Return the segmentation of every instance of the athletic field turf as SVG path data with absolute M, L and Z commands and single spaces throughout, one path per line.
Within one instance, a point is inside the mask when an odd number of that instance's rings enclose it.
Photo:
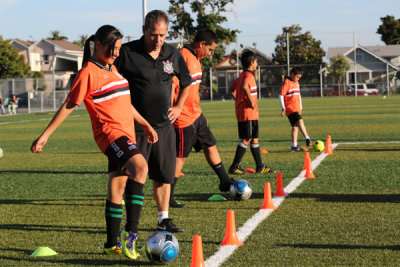
M 221 202 L 206 201 L 212 194 L 218 194 L 218 179 L 206 162 L 202 153 L 191 153 L 183 170 L 185 176 L 181 177 L 176 189 L 177 199 L 187 205 L 185 209 L 171 209 L 170 214 L 176 224 L 184 229 L 183 233 L 175 233 L 180 245 L 179 257 L 169 266 L 189 266 L 191 262 L 193 235 L 202 235 L 204 260 L 211 266 L 323 266 L 330 265 L 399 266 L 400 260 L 400 96 L 384 98 L 380 97 L 303 98 L 303 117 L 311 139 L 325 141 L 328 135 L 332 135 L 332 143 L 337 146 L 333 153 L 322 160 L 318 152 L 309 152 L 312 160 L 320 164 L 314 171 L 315 179 L 306 179 L 271 213 L 262 220 L 252 233 L 240 227 L 252 224 L 250 220 L 263 204 L 265 182 L 269 182 L 275 191 L 276 175 L 250 174 L 244 177 L 253 185 L 253 196 L 245 202 L 232 202 L 228 193 L 221 194 L 229 200 Z M 53 113 L 0 116 L 0 146 L 5 152 L 0 162 L 0 266 L 103 266 L 152 265 L 142 251 L 139 261 L 134 262 L 121 256 L 102 255 L 105 232 L 104 207 L 106 191 L 107 158 L 100 153 L 93 140 L 89 118 L 85 110 L 76 110 L 57 130 L 50 139 L 43 154 L 33 154 L 29 152 L 30 143 L 41 133 L 52 117 Z M 285 187 L 302 172 L 304 153 L 290 153 L 290 126 L 288 120 L 280 117 L 280 106 L 277 98 L 259 101 L 261 147 L 268 150 L 269 154 L 263 154 L 264 163 L 282 172 Z M 233 159 L 238 140 L 233 101 L 219 102 L 203 102 L 202 107 L 217 140 L 217 144 L 226 169 Z M 142 247 L 149 235 L 156 231 L 156 209 L 152 194 L 152 187 L 149 181 L 145 187 L 145 200 L 140 225 L 138 248 Z M 231 250 L 232 256 L 222 259 L 219 244 L 225 236 L 226 216 L 228 210 L 235 210 L 236 230 L 245 236 L 244 246 Z M 38 247 L 48 247 L 59 253 L 55 256 L 35 257 L 30 256 Z M 249 148 L 242 163 L 243 168 L 255 168 Z M 299 145 L 304 146 L 304 139 L 299 135 Z

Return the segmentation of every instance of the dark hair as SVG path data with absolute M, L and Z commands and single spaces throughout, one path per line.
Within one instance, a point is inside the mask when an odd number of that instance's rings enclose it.
M 147 29 L 148 29 L 156 23 L 162 20 L 168 25 L 169 21 L 168 15 L 163 11 L 159 10 L 153 10 L 148 13 L 147 14 L 145 18 L 145 23 L 144 28 Z
M 294 75 L 301 74 L 303 74 L 303 72 L 301 68 L 299 67 L 293 67 L 290 72 L 291 73 L 289 74 L 294 73 Z
M 118 29 L 113 26 L 109 25 L 103 25 L 97 30 L 95 34 L 90 36 L 85 42 L 83 60 L 82 65 L 84 65 L 93 55 L 95 51 L 95 42 L 98 41 L 100 42 L 102 46 L 106 46 L 107 48 L 106 53 L 106 57 L 110 57 L 113 54 L 116 41 L 123 38 L 123 36 Z
M 248 69 L 250 66 L 252 61 L 254 61 L 256 59 L 257 55 L 256 53 L 250 50 L 244 50 L 241 55 L 240 57 L 241 63 L 244 69 Z
M 206 45 L 211 45 L 214 43 L 218 44 L 218 40 L 215 34 L 215 33 L 210 30 L 200 30 L 196 35 L 194 39 L 195 44 L 197 42 L 205 41 Z

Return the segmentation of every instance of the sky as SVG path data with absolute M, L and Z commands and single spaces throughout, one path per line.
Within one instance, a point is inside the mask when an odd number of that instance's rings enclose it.
M 233 4 L 228 6 L 229 11 L 224 14 L 228 20 L 223 26 L 240 31 L 237 44 L 233 43 L 227 47 L 227 53 L 241 44 L 245 46 L 254 46 L 266 55 L 271 56 L 276 45 L 275 40 L 276 36 L 282 33 L 282 28 L 297 24 L 302 28 L 302 33 L 309 31 L 314 38 L 321 41 L 322 48 L 327 51 L 328 47 L 353 46 L 354 42 L 362 46 L 377 45 L 384 45 L 376 31 L 381 23 L 380 18 L 390 15 L 400 19 L 400 4 L 399 0 L 296 0 L 235 0 Z M 5 39 L 38 40 L 49 37 L 52 31 L 59 30 L 63 36 L 67 36 L 69 41 L 79 40 L 79 36 L 83 34 L 92 35 L 101 25 L 110 24 L 115 26 L 126 36 L 130 36 L 135 39 L 140 38 L 143 21 L 142 12 L 142 0 L 119 0 L 114 2 L 107 0 L 35 0 L 0 0 L 0 35 Z M 169 0 L 147 0 L 147 11 L 155 9 L 168 10 Z

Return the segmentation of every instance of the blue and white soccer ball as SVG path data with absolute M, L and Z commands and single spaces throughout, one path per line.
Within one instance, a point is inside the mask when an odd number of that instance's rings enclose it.
M 152 234 L 147 240 L 145 247 L 146 254 L 150 261 L 156 264 L 166 264 L 172 261 L 177 258 L 179 251 L 179 244 L 177 240 L 174 235 L 169 232 L 165 231 L 159 231 Z
M 247 181 L 243 179 L 237 179 L 230 187 L 230 193 L 232 197 L 236 200 L 240 201 L 241 200 L 246 200 L 250 198 L 252 194 L 252 188 L 251 184 Z

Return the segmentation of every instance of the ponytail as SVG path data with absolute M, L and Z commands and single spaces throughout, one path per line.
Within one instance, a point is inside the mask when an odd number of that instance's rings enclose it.
M 86 64 L 89 59 L 91 59 L 94 54 L 95 48 L 95 35 L 91 35 L 86 41 L 84 47 L 84 51 L 82 65 L 83 66 Z

